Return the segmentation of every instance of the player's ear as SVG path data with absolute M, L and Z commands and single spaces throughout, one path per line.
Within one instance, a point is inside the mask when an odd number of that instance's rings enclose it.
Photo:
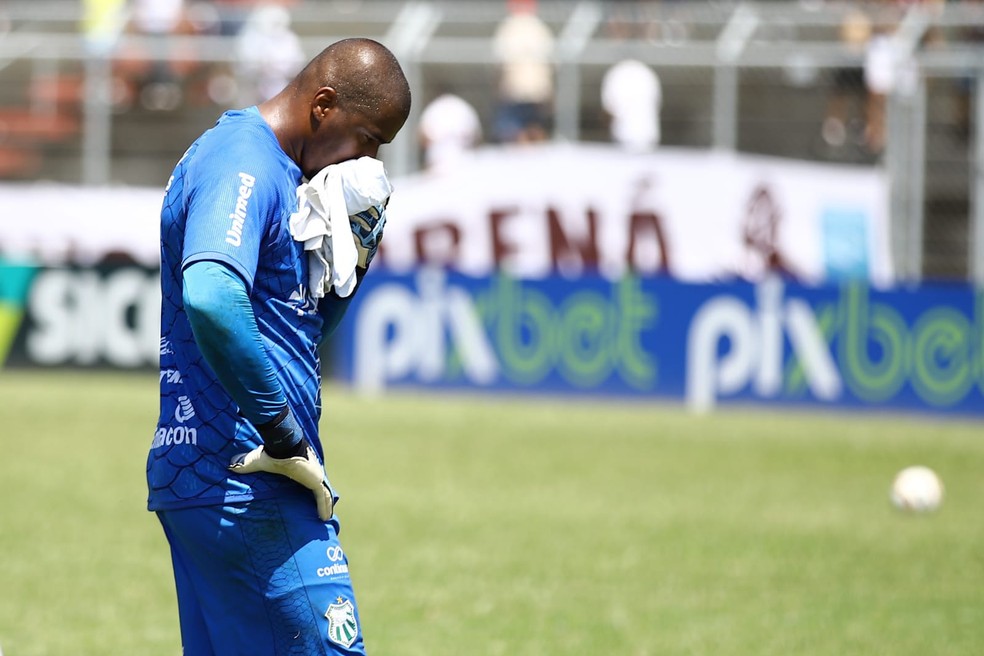
M 312 105 L 312 119 L 317 122 L 321 122 L 333 108 L 337 107 L 338 98 L 337 93 L 333 87 L 327 86 L 319 88 L 314 97 Z

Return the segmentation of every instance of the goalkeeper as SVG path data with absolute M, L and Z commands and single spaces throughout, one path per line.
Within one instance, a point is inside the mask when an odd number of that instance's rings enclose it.
M 321 413 L 319 345 L 338 323 L 354 290 L 341 294 L 310 288 L 310 255 L 291 233 L 290 218 L 298 209 L 298 186 L 331 165 L 376 155 L 380 146 L 393 140 L 410 112 L 410 90 L 399 64 L 388 49 L 369 39 L 347 39 L 331 45 L 313 59 L 281 93 L 256 107 L 227 112 L 185 152 L 168 182 L 161 213 L 161 283 L 160 416 L 147 460 L 148 507 L 158 515 L 170 546 L 177 596 L 183 653 L 187 656 L 262 654 L 365 654 L 362 630 L 333 504 L 338 500 L 327 478 L 318 428 Z M 377 212 L 361 213 L 355 289 L 375 251 L 384 218 Z

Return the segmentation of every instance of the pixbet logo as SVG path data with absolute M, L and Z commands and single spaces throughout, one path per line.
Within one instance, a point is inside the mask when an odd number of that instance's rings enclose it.
M 757 312 L 737 298 L 729 296 L 716 297 L 698 310 L 693 319 L 687 339 L 687 368 L 686 393 L 688 405 L 695 410 L 704 411 L 712 409 L 718 397 L 739 392 L 750 384 L 758 396 L 765 398 L 776 397 L 781 390 L 783 379 L 783 357 L 784 335 L 788 336 L 794 353 L 802 364 L 807 384 L 818 399 L 829 401 L 838 398 L 842 391 L 842 379 L 811 307 L 804 300 L 784 298 L 782 281 L 772 277 L 756 287 Z M 719 343 L 726 339 L 730 346 L 726 352 L 719 354 Z
M 914 401 L 935 408 L 959 408 L 980 412 L 980 395 L 984 388 L 984 293 L 962 295 L 951 292 L 932 294 L 901 291 L 874 293 L 863 282 L 843 285 L 834 299 L 809 305 L 803 298 L 785 298 L 782 282 L 775 278 L 757 286 L 755 307 L 733 296 L 718 296 L 705 303 L 692 318 L 687 341 L 687 398 L 692 409 L 710 409 L 719 398 L 748 391 L 760 399 L 777 399 L 806 385 L 815 399 L 824 402 L 849 400 L 866 404 L 897 404 L 911 409 Z M 787 338 L 791 353 L 784 353 Z
M 655 299 L 641 289 L 638 280 L 629 277 L 601 288 L 583 289 L 555 299 L 535 284 L 528 285 L 502 276 L 476 288 L 448 284 L 442 271 L 423 270 L 417 274 L 416 290 L 396 283 L 375 287 L 359 309 L 354 329 L 355 338 L 353 375 L 358 386 L 371 391 L 381 389 L 389 382 L 407 380 L 428 384 L 444 382 L 480 386 L 512 384 L 528 387 L 559 380 L 580 390 L 612 383 L 638 390 L 652 390 L 657 382 L 656 356 L 645 348 L 649 333 L 655 327 L 658 309 Z
M 458 354 L 464 374 L 473 382 L 486 385 L 498 375 L 498 363 L 473 302 L 467 291 L 446 284 L 444 272 L 436 270 L 424 270 L 417 276 L 419 295 L 397 285 L 380 288 L 368 299 L 360 311 L 355 330 L 357 336 L 355 354 L 356 385 L 365 390 L 376 391 L 383 389 L 388 381 L 414 374 L 423 382 L 435 382 L 444 375 L 450 341 Z

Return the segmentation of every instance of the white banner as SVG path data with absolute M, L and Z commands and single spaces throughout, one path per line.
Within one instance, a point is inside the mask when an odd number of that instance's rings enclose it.
M 781 269 L 794 278 L 810 283 L 837 277 L 859 277 L 886 284 L 892 279 L 888 231 L 887 182 L 883 172 L 867 167 L 805 163 L 781 159 L 664 148 L 650 155 L 630 155 L 607 146 L 581 144 L 482 149 L 448 173 L 415 175 L 394 181 L 381 259 L 398 272 L 424 263 L 441 264 L 482 276 L 499 267 L 523 277 L 541 277 L 554 271 L 573 276 L 592 266 L 613 277 L 630 268 L 644 275 L 664 271 L 681 280 L 705 281 L 742 277 L 756 280 L 767 268 Z
M 395 191 L 388 209 L 385 236 L 378 261 L 399 272 L 423 264 L 444 264 L 470 274 L 487 275 L 498 267 L 520 277 L 540 277 L 555 271 L 572 277 L 593 267 L 614 278 L 629 268 L 643 274 L 666 272 L 682 280 L 701 282 L 739 277 L 756 279 L 768 268 L 781 269 L 805 283 L 840 277 L 863 277 L 880 284 L 892 281 L 888 232 L 887 183 L 883 172 L 867 167 L 807 163 L 771 158 L 666 148 L 649 155 L 629 155 L 606 145 L 553 145 L 482 148 L 449 173 L 415 175 L 393 180 Z M 159 213 L 164 189 L 121 187 L 90 188 L 41 183 L 0 185 L 0 255 L 29 256 L 45 264 L 90 264 L 121 253 L 148 267 L 159 264 Z
M 130 259 L 146 266 L 157 267 L 160 261 L 159 228 L 163 189 L 135 187 L 85 187 L 47 183 L 0 185 L 0 254 L 15 258 L 29 257 L 41 264 L 60 265 L 69 263 L 87 265 L 118 257 Z

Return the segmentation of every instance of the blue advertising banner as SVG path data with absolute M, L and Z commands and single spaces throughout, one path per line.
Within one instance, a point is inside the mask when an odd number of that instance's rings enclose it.
M 758 283 L 687 284 L 667 278 L 623 278 L 615 282 L 599 277 L 518 280 L 505 277 L 473 278 L 437 270 L 420 270 L 413 274 L 396 275 L 380 271 L 368 276 L 331 343 L 336 374 L 365 390 L 404 386 L 682 399 L 699 411 L 730 402 L 909 410 L 984 415 L 984 294 L 965 284 L 879 291 L 860 281 L 810 288 L 777 278 Z

